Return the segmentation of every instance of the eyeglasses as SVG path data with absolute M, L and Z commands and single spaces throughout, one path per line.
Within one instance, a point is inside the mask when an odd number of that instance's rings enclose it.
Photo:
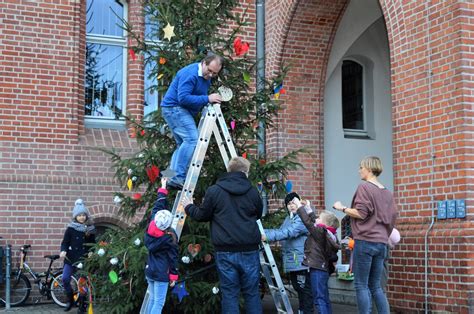
M 207 67 L 208 74 L 213 77 L 217 76 L 218 74 L 218 72 L 216 72 L 208 68 Z

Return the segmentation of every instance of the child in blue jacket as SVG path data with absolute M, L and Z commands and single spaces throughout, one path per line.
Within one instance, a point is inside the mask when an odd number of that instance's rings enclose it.
M 308 267 L 301 264 L 304 258 L 304 244 L 307 238 L 308 231 L 301 219 L 296 213 L 298 208 L 291 202 L 295 197 L 301 199 L 297 193 L 291 192 L 285 198 L 285 205 L 289 213 L 279 229 L 265 229 L 265 236 L 264 240 L 271 242 L 276 241 L 280 241 L 282 248 L 282 253 L 284 272 L 289 273 L 290 279 L 293 287 L 296 291 L 298 295 L 299 305 L 299 313 L 310 314 L 314 313 L 313 308 L 313 300 L 311 288 L 310 275 Z
M 162 187 L 158 191 L 158 198 L 155 203 L 151 217 L 154 217 L 150 222 L 145 235 L 145 245 L 149 252 L 145 269 L 145 273 L 148 283 L 148 289 L 150 294 L 149 313 L 161 313 L 165 302 L 168 288 L 168 283 L 172 288 L 178 279 L 177 267 L 178 251 L 177 237 L 175 231 L 170 227 L 172 222 L 172 215 L 168 208 L 167 201 L 166 178 L 162 178 L 161 183 Z

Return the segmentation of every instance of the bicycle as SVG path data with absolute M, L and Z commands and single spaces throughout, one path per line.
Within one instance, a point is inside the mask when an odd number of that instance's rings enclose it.
M 56 271 L 53 274 L 52 265 L 56 259 L 60 259 L 59 255 L 47 255 L 43 257 L 50 260 L 48 268 L 45 272 L 37 273 L 33 271 L 26 261 L 28 250 L 32 246 L 27 244 L 20 247 L 20 263 L 19 268 L 11 273 L 10 294 L 10 306 L 18 306 L 23 304 L 28 298 L 32 289 L 30 281 L 26 275 L 26 274 L 30 274 L 34 282 L 38 287 L 39 292 L 42 296 L 46 296 L 48 300 L 52 298 L 55 303 L 61 307 L 65 307 L 67 302 L 62 281 L 62 270 Z M 0 303 L 5 304 L 5 300 L 3 298 L 5 295 L 5 283 L 0 286 Z M 72 276 L 71 279 L 71 284 L 74 291 L 77 291 L 77 279 Z

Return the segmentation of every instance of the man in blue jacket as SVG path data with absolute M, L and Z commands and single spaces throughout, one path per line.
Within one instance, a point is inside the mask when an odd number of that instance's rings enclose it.
M 234 157 L 229 162 L 227 172 L 218 179 L 215 185 L 208 188 L 201 206 L 193 205 L 189 198 L 184 198 L 182 203 L 188 216 L 197 221 L 204 222 L 210 221 L 211 237 L 216 253 L 216 262 L 222 294 L 222 314 L 239 313 L 239 294 L 244 295 L 246 314 L 262 314 L 262 306 L 259 291 L 260 272 L 259 245 L 261 241 L 261 235 L 256 221 L 262 217 L 263 204 L 258 191 L 247 178 L 251 162 L 241 157 Z
M 168 181 L 168 188 L 181 189 L 184 183 L 188 166 L 190 162 L 197 143 L 198 133 L 194 117 L 199 113 L 206 104 L 211 103 L 221 103 L 221 97 L 218 93 L 208 94 L 211 83 L 211 79 L 217 76 L 221 69 L 224 61 L 222 57 L 214 54 L 206 57 L 199 63 L 193 63 L 179 70 L 169 87 L 160 105 L 163 117 L 169 126 L 177 144 L 177 147 L 172 156 L 170 167 L 177 174 Z
M 278 229 L 265 229 L 265 236 L 262 235 L 262 240 L 271 242 L 279 240 L 282 247 L 282 255 L 284 271 L 288 273 L 293 287 L 298 295 L 299 305 L 299 309 L 298 313 L 305 314 L 314 314 L 309 268 L 301 264 L 304 258 L 304 244 L 308 235 L 308 231 L 301 219 L 297 214 L 297 206 L 291 202 L 295 197 L 300 199 L 299 195 L 294 192 L 290 192 L 285 198 L 284 202 L 289 214 Z

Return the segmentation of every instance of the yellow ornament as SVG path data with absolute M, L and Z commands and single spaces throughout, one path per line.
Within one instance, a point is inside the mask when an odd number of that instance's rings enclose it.
M 164 38 L 169 40 L 169 42 L 174 35 L 175 37 L 174 30 L 174 26 L 172 26 L 168 23 L 164 29 L 163 30 L 164 34 Z
M 159 80 L 165 75 L 162 73 L 157 76 L 157 80 Z
M 88 309 L 88 314 L 93 314 L 94 312 L 93 313 L 93 308 L 92 303 L 90 303 Z
M 132 190 L 133 185 L 133 181 L 129 178 L 127 182 L 127 186 L 130 191 Z

